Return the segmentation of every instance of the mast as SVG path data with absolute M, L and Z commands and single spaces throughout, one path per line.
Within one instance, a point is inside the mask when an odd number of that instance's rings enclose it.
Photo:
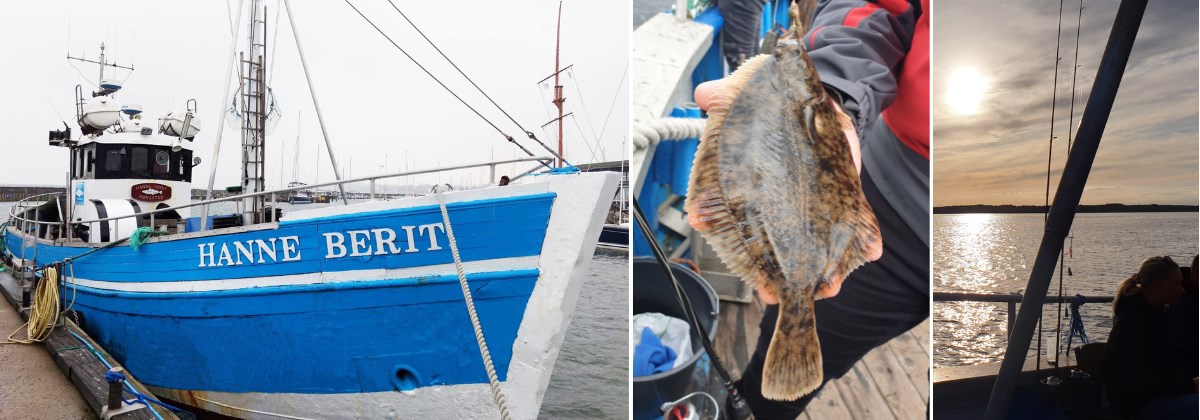
M 265 46 L 266 38 L 266 11 L 260 0 L 251 0 L 247 56 L 242 56 L 242 62 L 246 69 L 242 74 L 243 122 L 242 138 L 243 154 L 243 170 L 241 184 L 244 194 L 265 191 L 265 131 L 267 111 Z M 263 196 L 244 199 L 245 210 L 251 214 L 252 223 L 257 223 L 259 216 L 265 205 Z
M 544 86 L 543 83 L 552 78 L 554 79 L 554 98 L 551 102 L 557 107 L 558 113 L 558 117 L 542 125 L 543 130 L 548 125 L 558 122 L 558 149 L 557 153 L 543 143 L 539 142 L 545 149 L 556 156 L 557 167 L 562 167 L 566 162 L 563 153 L 563 128 L 562 121 L 566 115 L 570 117 L 571 113 L 564 114 L 563 105 L 566 99 L 562 95 L 563 86 L 559 83 L 559 76 L 562 72 L 574 67 L 570 65 L 560 69 L 561 18 L 562 1 L 560 0 L 558 16 L 558 28 L 556 34 L 555 69 L 554 73 L 538 82 L 539 86 Z M 532 138 L 532 133 L 527 131 L 527 134 Z
M 559 74 L 561 73 L 560 64 L 561 26 L 561 17 L 562 1 L 560 0 L 558 11 L 558 15 L 556 33 L 556 42 L 554 83 L 555 95 L 553 102 L 556 106 L 558 110 L 558 153 L 559 157 L 557 166 L 561 168 L 565 157 L 563 149 L 563 104 L 565 100 L 562 95 L 562 86 L 559 81 Z

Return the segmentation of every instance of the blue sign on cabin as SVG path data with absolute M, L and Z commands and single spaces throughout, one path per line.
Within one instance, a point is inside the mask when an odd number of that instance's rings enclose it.
M 80 205 L 84 204 L 84 183 L 77 183 L 75 186 L 75 193 L 74 191 L 75 199 L 75 204 Z

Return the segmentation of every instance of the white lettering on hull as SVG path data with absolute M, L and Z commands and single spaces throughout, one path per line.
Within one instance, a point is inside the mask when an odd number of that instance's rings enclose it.
M 444 235 L 445 229 L 441 222 L 421 225 L 399 226 L 404 232 L 404 236 L 399 236 L 394 228 L 380 228 L 321 233 L 325 241 L 325 259 L 331 259 L 380 255 L 392 255 L 444 250 L 438 236 Z M 199 268 L 301 261 L 301 240 L 299 236 L 285 236 L 262 239 L 218 243 L 214 242 L 199 244 Z M 397 240 L 401 238 L 405 241 L 398 245 Z M 418 242 L 423 242 L 419 248 Z

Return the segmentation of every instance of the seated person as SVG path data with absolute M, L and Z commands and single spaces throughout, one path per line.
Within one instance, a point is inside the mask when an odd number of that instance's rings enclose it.
M 1198 302 L 1198 280 L 1197 276 L 1200 263 L 1197 256 L 1193 258 L 1189 273 L 1182 282 L 1186 293 L 1176 305 L 1172 305 L 1168 313 L 1170 320 L 1170 335 L 1173 348 L 1183 364 L 1180 368 L 1193 377 L 1200 375 L 1200 360 L 1197 356 L 1200 352 L 1200 302 Z
M 1172 349 L 1168 308 L 1180 301 L 1184 294 L 1183 277 L 1178 265 L 1167 256 L 1147 258 L 1136 273 L 1121 283 L 1114 300 L 1114 323 L 1110 334 L 1104 362 L 1104 380 L 1108 398 L 1119 415 L 1134 418 L 1197 418 L 1197 406 L 1196 379 L 1182 369 L 1188 363 Z

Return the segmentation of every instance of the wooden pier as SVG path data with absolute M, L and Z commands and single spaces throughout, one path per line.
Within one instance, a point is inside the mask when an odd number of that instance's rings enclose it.
M 67 409 L 78 411 L 82 408 L 84 412 L 76 414 L 76 418 L 88 418 L 89 414 L 99 414 L 108 399 L 108 384 L 105 379 L 105 372 L 109 370 L 104 361 L 116 367 L 120 364 L 110 356 L 70 319 L 62 322 L 43 343 L 26 345 L 40 347 L 44 349 L 67 380 L 67 384 L 73 384 L 78 393 L 74 395 L 55 395 L 55 404 L 62 401 L 69 405 L 72 401 L 77 405 Z M 5 303 L 11 304 L 6 310 L 21 307 L 21 289 L 19 281 L 8 271 L 0 272 L 0 291 L 4 291 Z M 156 419 L 177 420 L 177 415 L 159 406 L 152 406 L 153 410 L 158 413 L 157 417 L 149 409 L 140 409 L 112 417 L 118 420 L 152 420 Z M 17 372 L 26 367 L 5 365 L 0 370 L 12 373 L 22 380 L 5 382 L 0 387 L 14 387 L 19 389 L 0 391 L 0 395 L 25 393 L 23 381 L 38 380 Z M 0 407 L 0 418 L 41 418 L 48 412 L 40 411 L 28 413 L 34 417 L 21 416 L 16 413 L 8 413 L 6 407 Z M 126 372 L 127 382 L 142 394 L 153 396 L 151 392 L 135 379 L 133 372 Z M 27 369 L 28 374 L 52 374 L 43 369 Z M 72 390 L 59 390 L 63 394 L 70 394 Z M 78 406 L 80 396 L 85 405 Z M 89 344 L 97 353 L 88 348 Z M 21 313 L 22 319 L 28 315 Z M 5 346 L 18 346 L 16 343 Z M 50 410 L 46 406 L 41 409 Z M 125 399 L 131 399 L 128 394 Z M 21 337 L 23 332 L 16 335 Z
M 926 419 L 930 394 L 930 321 L 927 319 L 918 326 L 870 352 L 843 377 L 830 381 L 808 405 L 799 420 L 849 419 Z M 759 323 L 765 306 L 755 298 L 751 303 L 721 301 L 715 346 L 718 355 L 735 378 L 742 376 L 741 368 L 747 364 L 759 335 Z

